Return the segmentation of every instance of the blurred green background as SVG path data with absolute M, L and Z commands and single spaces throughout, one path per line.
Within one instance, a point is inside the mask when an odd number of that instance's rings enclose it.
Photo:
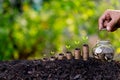
M 119 60 L 120 46 L 120 39 L 119 34 L 120 36 L 120 30 L 111 33 L 109 32 L 103 31 L 99 31 L 98 28 L 98 19 L 106 9 L 120 9 L 120 0 L 0 0 L 0 60 L 4 60 L 25 59 L 38 59 L 44 57 L 48 57 L 57 53 L 63 52 L 67 50 L 74 50 L 74 48 L 79 47 L 84 43 L 89 43 L 91 50 L 94 45 L 95 45 L 97 40 L 110 40 L 116 51 L 116 55 L 117 55 L 116 59 L 118 58 Z

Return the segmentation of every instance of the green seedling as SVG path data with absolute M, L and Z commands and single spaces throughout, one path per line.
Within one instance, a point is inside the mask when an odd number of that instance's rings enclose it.
M 71 46 L 70 45 L 66 45 L 66 48 L 69 49 L 70 49 Z
M 80 44 L 80 41 L 75 41 L 73 42 L 77 45 Z
M 71 47 L 70 45 L 66 45 L 65 48 L 66 46 L 67 51 L 69 51 Z
M 62 48 L 58 48 L 58 52 L 59 54 L 62 50 Z
M 65 45 L 66 43 L 65 47 L 68 52 L 70 50 L 72 46 L 71 47 L 72 41 L 66 41 Z
M 43 54 L 43 57 L 47 57 L 47 55 L 45 54 Z
M 83 36 L 82 39 L 83 43 L 88 43 L 88 36 Z
M 56 53 L 53 51 L 51 51 L 50 54 L 53 55 Z
M 75 47 L 77 47 L 78 48 L 80 44 L 80 41 L 74 41 Z

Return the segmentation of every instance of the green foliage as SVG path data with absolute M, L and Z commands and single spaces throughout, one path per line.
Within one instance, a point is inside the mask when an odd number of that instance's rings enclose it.
M 0 60 L 19 59 L 29 59 L 40 58 L 44 56 L 47 56 L 52 55 L 58 52 L 66 47 L 67 49 L 72 48 L 76 46 L 79 47 L 83 43 L 89 42 L 88 41 L 88 37 L 89 37 L 94 34 L 98 35 L 101 39 L 110 39 L 112 43 L 116 46 L 116 49 L 118 49 L 120 45 L 120 44 L 118 44 L 120 40 L 119 36 L 120 32 L 118 31 L 117 31 L 113 33 L 107 33 L 98 31 L 98 19 L 101 14 L 107 9 L 109 8 L 114 9 L 119 9 L 120 2 L 117 0 L 89 0 L 41 0 L 41 1 L 40 5 L 36 6 L 35 2 L 33 5 L 29 0 L 27 0 L 19 2 L 21 6 L 16 6 L 10 3 L 10 0 L 7 0 L 0 3 L 3 6 L 0 6 L 0 21 L 1 19 L 0 26 Z M 67 43 L 66 45 L 66 41 L 70 41 Z M 117 40 L 118 42 L 114 41 Z

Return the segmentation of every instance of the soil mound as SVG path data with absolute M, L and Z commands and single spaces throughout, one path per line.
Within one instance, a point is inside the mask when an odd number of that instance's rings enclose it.
M 93 58 L 90 58 L 86 61 L 81 60 L 83 59 L 77 60 L 73 59 L 69 60 L 66 59 L 62 60 L 49 61 L 35 60 L 23 60 L 5 61 L 1 61 L 0 64 L 0 80 L 120 80 L 120 63 L 115 61 L 107 62 L 98 60 Z

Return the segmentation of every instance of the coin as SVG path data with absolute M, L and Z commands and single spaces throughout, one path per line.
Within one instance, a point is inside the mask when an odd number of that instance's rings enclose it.
M 102 49 L 98 48 L 95 50 L 95 53 L 101 53 L 102 51 Z

